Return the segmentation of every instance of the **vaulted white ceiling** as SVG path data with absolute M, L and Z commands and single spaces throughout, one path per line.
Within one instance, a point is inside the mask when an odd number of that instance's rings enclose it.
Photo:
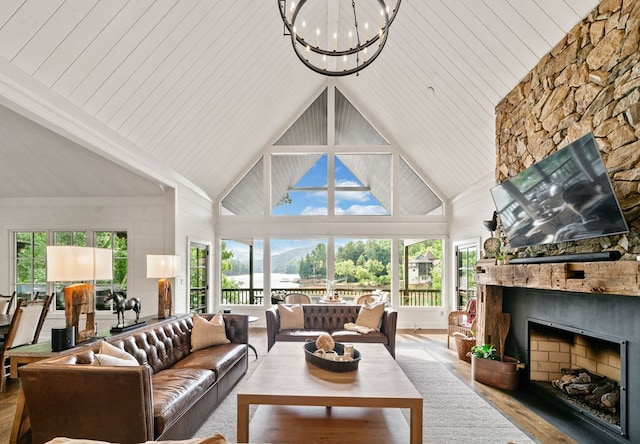
M 329 83 L 334 84 L 391 144 L 400 148 L 422 176 L 448 200 L 494 170 L 495 155 L 494 107 L 562 37 L 600 2 L 596 0 L 404 0 L 389 34 L 387 45 L 378 59 L 358 76 L 330 79 L 310 71 L 298 61 L 284 32 L 276 0 L 161 0 L 3 0 L 0 9 L 0 104 L 69 139 L 46 146 L 28 135 L 38 130 L 24 119 L 9 118 L 6 109 L 0 116 L 11 124 L 0 125 L 0 178 L 12 169 L 28 170 L 36 182 L 11 191 L 9 184 L 0 185 L 0 196 L 33 195 L 46 184 L 37 182 L 43 171 L 63 168 L 81 147 L 153 182 L 187 181 L 216 201 L 253 165 L 263 149 L 273 144 Z M 68 183 L 47 184 L 50 193 L 74 195 Z M 19 155 L 20 150 L 34 150 L 59 149 L 60 156 Z M 142 195 L 156 189 L 136 182 Z M 104 186 L 89 190 L 98 194 L 109 194 Z M 93 162 L 95 155 L 81 157 L 85 164 Z

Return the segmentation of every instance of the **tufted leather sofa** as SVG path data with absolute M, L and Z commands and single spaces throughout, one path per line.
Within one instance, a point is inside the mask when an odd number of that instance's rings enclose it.
M 397 311 L 391 307 L 386 307 L 383 313 L 380 331 L 364 334 L 344 329 L 344 323 L 355 323 L 361 305 L 307 304 L 303 304 L 304 322 L 304 330 L 280 330 L 279 312 L 276 305 L 266 310 L 268 349 L 272 347 L 276 341 L 299 341 L 303 342 L 309 339 L 315 340 L 321 333 L 329 333 L 336 342 L 359 343 L 363 342 L 384 344 L 391 355 L 395 358 L 395 340 L 397 321 Z
M 193 323 L 191 315 L 182 315 L 106 339 L 112 344 L 128 352 L 138 360 L 139 366 L 121 367 L 91 365 L 99 348 L 99 342 L 80 348 L 75 352 L 47 359 L 20 368 L 20 376 L 31 425 L 32 443 L 43 443 L 60 436 L 124 443 L 135 443 L 153 440 L 174 440 L 191 438 L 193 434 L 248 370 L 248 319 L 246 315 L 224 314 L 225 328 L 230 344 L 213 346 L 191 353 L 190 339 Z M 202 315 L 209 319 L 214 315 Z

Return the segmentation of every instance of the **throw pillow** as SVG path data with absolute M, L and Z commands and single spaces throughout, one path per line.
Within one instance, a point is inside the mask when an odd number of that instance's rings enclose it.
M 117 347 L 106 341 L 102 341 L 99 349 L 98 354 L 102 354 L 121 359 L 130 361 L 135 363 L 135 365 L 139 365 L 135 357 L 129 353 L 122 349 Z
M 277 304 L 280 321 L 280 330 L 291 330 L 304 329 L 304 318 L 303 307 L 299 305 L 288 306 L 283 304 Z
M 94 359 L 91 365 L 104 366 L 139 366 L 138 362 L 133 357 L 133 360 L 125 359 L 114 357 L 110 355 L 98 353 L 94 355 Z
M 361 307 L 356 320 L 355 325 L 366 327 L 379 332 L 381 325 L 382 321 L 382 317 L 385 307 L 385 303 L 376 303 L 372 304 L 366 304 Z
M 91 365 L 110 366 L 138 366 L 139 364 L 135 357 L 123 350 L 105 341 L 100 344 L 99 352 L 94 355 L 94 359 Z
M 209 321 L 197 314 L 193 316 L 193 328 L 191 334 L 191 353 L 211 346 L 231 343 L 230 342 L 226 335 L 225 325 L 222 312 L 219 312 Z

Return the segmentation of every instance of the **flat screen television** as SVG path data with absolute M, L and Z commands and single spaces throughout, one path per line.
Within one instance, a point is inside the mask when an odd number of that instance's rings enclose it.
M 523 171 L 491 189 L 491 193 L 511 248 L 563 242 L 624 233 L 628 232 L 628 227 L 601 157 L 593 134 L 589 133 L 545 158 Z

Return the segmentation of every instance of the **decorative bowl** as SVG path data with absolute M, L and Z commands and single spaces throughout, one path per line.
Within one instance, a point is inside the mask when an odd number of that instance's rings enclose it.
M 338 354 L 333 354 L 339 358 L 339 360 L 325 358 L 325 357 L 315 354 L 318 350 L 314 341 L 309 341 L 304 344 L 305 356 L 306 361 L 324 370 L 335 372 L 348 372 L 357 370 L 359 362 L 361 358 L 361 354 L 355 347 L 353 351 L 353 356 L 351 360 L 340 360 L 344 354 L 344 345 L 336 342 L 335 344 L 334 351 Z

